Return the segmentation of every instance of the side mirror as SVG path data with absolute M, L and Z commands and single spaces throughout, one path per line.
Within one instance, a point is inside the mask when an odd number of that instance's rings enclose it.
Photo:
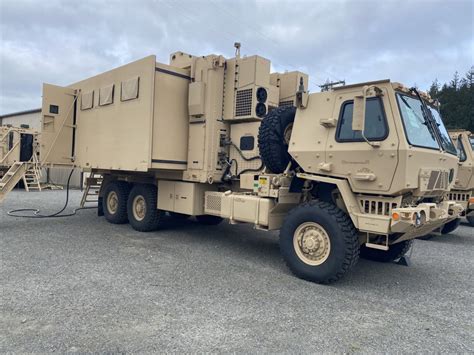
M 353 113 L 352 122 L 352 130 L 356 131 L 360 131 L 363 132 L 365 125 L 365 116 L 366 102 L 365 89 L 363 95 L 354 97 Z

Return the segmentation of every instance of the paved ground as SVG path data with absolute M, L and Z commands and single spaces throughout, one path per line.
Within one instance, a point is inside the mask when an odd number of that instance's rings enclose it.
M 193 351 L 228 352 L 422 352 L 474 352 L 473 300 L 474 232 L 469 226 L 462 226 L 452 235 L 428 241 L 415 241 L 411 267 L 362 261 L 340 282 L 330 286 L 323 286 L 299 280 L 290 274 L 280 258 L 276 234 L 254 231 L 248 225 L 205 227 L 193 222 L 169 223 L 164 231 L 145 234 L 135 232 L 127 225 L 110 225 L 93 210 L 81 211 L 75 217 L 52 219 L 19 219 L 6 216 L 6 211 L 14 208 L 39 206 L 47 211 L 54 211 L 63 203 L 64 191 L 29 193 L 19 191 L 11 194 L 0 207 L 1 293 L 0 352 L 48 352 L 52 351 L 107 352 Z M 80 192 L 72 192 L 72 206 L 78 206 Z

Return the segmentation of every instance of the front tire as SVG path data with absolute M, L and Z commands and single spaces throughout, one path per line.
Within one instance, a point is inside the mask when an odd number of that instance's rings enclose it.
M 396 260 L 400 258 L 406 254 L 410 249 L 412 245 L 413 241 L 409 240 L 407 241 L 403 241 L 399 243 L 395 244 L 389 246 L 389 250 L 387 251 L 369 248 L 364 245 L 360 246 L 360 257 L 366 259 L 379 262 L 391 262 Z
M 320 201 L 311 201 L 295 208 L 288 213 L 280 232 L 280 251 L 286 263 L 292 272 L 298 277 L 306 280 L 325 284 L 337 281 L 356 264 L 359 256 L 359 243 L 355 228 L 348 215 L 331 203 Z
M 442 229 L 441 230 L 441 234 L 448 234 L 456 230 L 459 226 L 461 222 L 461 218 L 456 218 L 456 219 L 451 221 L 444 225 Z
M 160 226 L 164 212 L 157 209 L 157 187 L 150 184 L 136 184 L 130 192 L 127 205 L 127 209 L 130 223 L 133 229 L 142 232 L 147 232 L 156 230 Z
M 128 222 L 127 209 L 127 202 L 130 191 L 130 186 L 127 182 L 121 181 L 110 181 L 105 187 L 102 200 L 103 206 L 102 204 L 103 213 L 107 221 L 114 224 L 123 224 Z

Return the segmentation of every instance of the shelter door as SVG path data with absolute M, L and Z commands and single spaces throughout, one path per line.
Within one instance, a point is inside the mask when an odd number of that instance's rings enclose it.
M 43 95 L 41 119 L 41 133 L 40 140 L 41 144 L 40 157 L 40 161 L 43 163 L 65 165 L 72 165 L 74 160 L 75 120 L 77 97 L 76 90 L 69 88 L 47 84 L 43 84 Z

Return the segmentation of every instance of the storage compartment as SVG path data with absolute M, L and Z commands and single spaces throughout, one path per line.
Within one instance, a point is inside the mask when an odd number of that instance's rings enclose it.
M 158 209 L 190 215 L 204 215 L 204 195 L 206 191 L 215 191 L 216 187 L 212 185 L 174 181 L 159 180 L 158 185 Z

